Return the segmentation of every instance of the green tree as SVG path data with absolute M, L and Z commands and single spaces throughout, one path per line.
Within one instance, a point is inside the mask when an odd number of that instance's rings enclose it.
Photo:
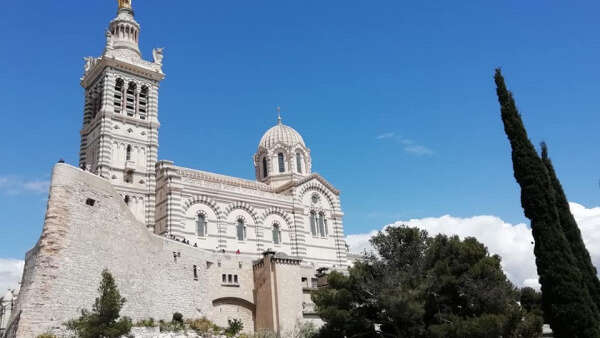
M 548 172 L 555 195 L 560 222 L 563 231 L 570 246 L 585 283 L 596 306 L 600 311 L 600 281 L 597 276 L 597 271 L 593 264 L 588 251 L 585 246 L 578 226 L 570 210 L 568 201 L 561 184 L 557 177 L 551 160 L 548 155 L 547 146 L 543 141 L 541 145 L 542 151 L 542 160 Z
M 86 310 L 82 310 L 81 316 L 77 319 L 69 321 L 66 325 L 69 329 L 75 330 L 80 338 L 107 338 L 120 337 L 130 332 L 132 324 L 130 319 L 127 317 L 120 318 L 120 311 L 126 299 L 121 297 L 113 277 L 106 268 L 102 273 L 102 279 L 98 291 L 100 295 L 95 301 L 91 311 Z
M 511 145 L 513 166 L 515 179 L 521 187 L 521 202 L 526 217 L 531 220 L 532 233 L 535 241 L 534 251 L 539 278 L 542 290 L 542 304 L 544 313 L 549 319 L 551 326 L 557 337 L 600 337 L 600 322 L 597 307 L 593 301 L 570 245 L 561 226 L 555 191 L 547 169 L 529 139 L 512 95 L 506 87 L 500 69 L 496 69 L 495 80 L 504 128 Z
M 313 300 L 325 324 L 318 333 L 318 337 L 440 337 L 538 337 L 534 335 L 526 335 L 528 329 L 541 331 L 541 313 L 532 313 L 526 327 L 523 323 L 528 313 L 517 306 L 518 292 L 508 280 L 502 271 L 499 256 L 490 256 L 484 245 L 472 238 L 461 240 L 457 236 L 450 237 L 439 235 L 433 238 L 429 237 L 426 231 L 403 226 L 389 227 L 372 238 L 371 243 L 379 254 L 366 256 L 351 268 L 347 276 L 333 271 L 328 277 L 328 287 L 320 289 L 313 294 Z

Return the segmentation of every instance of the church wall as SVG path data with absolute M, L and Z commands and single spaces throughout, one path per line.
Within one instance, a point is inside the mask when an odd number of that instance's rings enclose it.
M 204 248 L 217 251 L 222 250 L 233 253 L 239 250 L 242 254 L 258 256 L 264 251 L 270 249 L 290 255 L 296 255 L 320 265 L 330 266 L 344 264 L 345 260 L 342 256 L 346 250 L 343 240 L 343 231 L 341 227 L 341 213 L 339 209 L 339 198 L 333 194 L 324 192 L 326 188 L 313 182 L 314 187 L 305 189 L 296 196 L 272 192 L 273 188 L 260 182 L 251 181 L 174 166 L 170 161 L 161 161 L 158 166 L 157 215 L 157 233 L 169 233 Z M 310 210 L 324 213 L 327 220 L 328 236 L 313 236 L 310 229 Z M 208 216 L 208 234 L 205 238 L 197 236 L 197 216 L 199 212 Z M 237 221 L 241 218 L 246 226 L 246 239 L 242 241 L 237 240 Z M 281 243 L 276 245 L 273 241 L 273 223 L 279 224 L 281 231 Z M 314 194 L 320 195 L 317 203 L 311 202 Z
M 82 308 L 90 309 L 96 296 L 101 271 L 107 267 L 115 278 L 122 295 L 128 299 L 121 314 L 129 316 L 136 320 L 149 317 L 170 320 L 173 312 L 178 311 L 188 318 L 218 315 L 212 309 L 212 300 L 219 294 L 233 295 L 251 302 L 253 284 L 251 260 L 240 257 L 226 259 L 224 255 L 214 255 L 187 245 L 150 234 L 142 223 L 137 222 L 116 191 L 108 181 L 90 173 L 64 164 L 57 164 L 54 169 L 44 228 L 39 242 L 27 255 L 20 296 L 14 318 L 18 317 L 16 337 L 30 337 L 58 327 L 64 322 L 77 316 Z M 239 281 L 244 287 L 225 287 L 214 281 L 220 277 L 219 260 L 224 270 L 237 271 Z M 88 198 L 95 201 L 93 206 L 85 204 Z M 192 271 L 196 265 L 197 279 Z

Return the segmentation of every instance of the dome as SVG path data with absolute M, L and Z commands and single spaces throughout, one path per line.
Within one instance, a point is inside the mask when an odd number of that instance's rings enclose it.
M 267 149 L 270 149 L 279 144 L 289 147 L 294 146 L 298 144 L 306 148 L 306 146 L 302 137 L 296 130 L 289 126 L 285 125 L 281 122 L 281 118 L 278 118 L 278 124 L 268 130 L 262 137 L 259 143 L 259 148 L 263 147 Z

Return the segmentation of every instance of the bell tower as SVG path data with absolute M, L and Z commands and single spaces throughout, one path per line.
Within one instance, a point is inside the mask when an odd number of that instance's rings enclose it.
M 102 55 L 98 57 L 86 57 L 84 71 L 81 83 L 85 93 L 80 151 L 80 166 L 110 181 L 115 187 L 136 218 L 143 223 L 152 231 L 154 227 L 156 175 L 155 171 L 158 149 L 158 131 L 160 124 L 158 118 L 158 93 L 160 81 L 165 77 L 162 68 L 163 53 L 161 48 L 153 49 L 153 61 L 147 61 L 143 59 L 139 49 L 139 41 L 140 25 L 135 21 L 131 0 L 118 0 L 117 16 L 110 22 L 106 35 L 106 44 Z

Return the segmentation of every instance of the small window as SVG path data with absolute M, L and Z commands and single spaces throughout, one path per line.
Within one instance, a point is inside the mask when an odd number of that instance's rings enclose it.
M 90 198 L 87 198 L 86 201 L 86 205 L 90 206 L 94 206 L 95 202 L 95 200 Z
M 302 173 L 302 165 L 301 154 L 297 152 L 296 157 L 297 171 L 298 173 Z
M 279 172 L 281 173 L 285 172 L 284 154 L 283 153 L 279 153 L 278 156 Z
M 222 274 L 222 283 L 226 283 L 226 274 Z
M 237 239 L 241 241 L 242 241 L 245 239 L 246 235 L 246 228 L 242 219 L 239 219 L 238 222 L 236 229 L 237 227 Z
M 234 275 L 234 283 L 237 284 L 238 284 L 238 275 Z
M 198 214 L 197 219 L 197 233 L 199 237 L 205 237 L 207 234 L 207 224 L 205 216 L 202 214 Z
M 129 205 L 130 199 L 129 195 L 127 195 L 124 197 L 124 201 L 126 205 Z
M 317 229 L 316 224 L 317 222 L 316 217 L 317 219 L 316 212 L 312 211 L 311 210 L 310 216 L 310 220 L 311 232 L 313 236 L 317 236 Z
M 127 171 L 125 174 L 124 181 L 127 183 L 132 183 L 133 181 L 133 171 Z
M 232 276 L 230 273 L 228 276 L 228 283 L 232 283 Z
M 131 155 L 132 149 L 131 145 L 128 145 L 126 149 L 126 159 L 127 161 L 131 160 Z
M 266 157 L 263 157 L 262 163 L 263 169 L 263 178 L 269 177 L 268 176 L 268 170 L 267 161 Z
M 316 278 L 311 278 L 311 287 L 313 288 L 317 288 L 318 284 L 318 279 Z
M 193 271 L 194 279 L 197 280 L 198 278 L 197 270 L 197 266 L 195 265 L 193 265 Z
M 276 244 L 280 244 L 281 242 L 281 232 L 279 224 L 277 224 L 277 223 L 273 225 L 272 233 L 273 239 L 273 243 Z
M 326 235 L 325 224 L 324 219 L 324 215 L 321 211 L 321 213 L 319 213 L 318 223 L 319 229 L 318 227 L 319 233 L 319 234 L 321 237 L 325 237 Z

